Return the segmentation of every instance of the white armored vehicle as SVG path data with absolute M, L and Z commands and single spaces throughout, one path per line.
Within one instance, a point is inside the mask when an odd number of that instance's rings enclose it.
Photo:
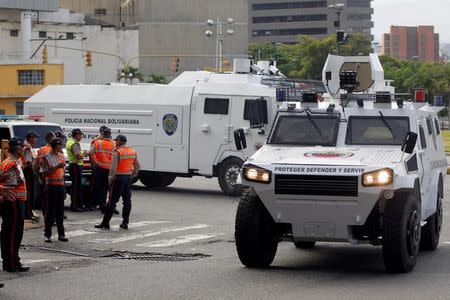
M 338 88 L 329 92 L 340 97 L 333 103 L 317 103 L 314 97 L 304 93 L 299 99 L 292 99 L 293 91 L 278 92 L 288 101 L 277 113 L 266 144 L 244 163 L 241 176 L 243 184 L 249 186 L 241 198 L 236 215 L 235 233 L 237 252 L 242 263 L 249 267 L 267 267 L 273 262 L 279 241 L 291 241 L 299 248 L 313 248 L 316 242 L 348 242 L 352 244 L 364 244 L 381 245 L 386 269 L 390 272 L 408 272 L 414 269 L 419 249 L 434 250 L 438 246 L 443 216 L 442 206 L 444 177 L 447 171 L 447 164 L 436 113 L 437 109 L 423 102 L 408 102 L 395 98 L 381 88 L 365 93 L 375 86 L 381 67 L 376 57 L 342 57 L 330 56 L 324 69 L 324 80 L 327 87 L 334 85 Z M 338 86 L 329 82 L 339 80 Z M 291 100 L 300 100 L 297 104 Z

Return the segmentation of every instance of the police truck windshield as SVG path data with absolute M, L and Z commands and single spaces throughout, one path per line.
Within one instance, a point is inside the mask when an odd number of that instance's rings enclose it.
M 269 138 L 269 144 L 295 145 L 308 146 L 328 146 L 332 147 L 336 145 L 340 120 L 339 116 L 326 114 L 316 114 L 305 110 L 304 112 L 297 114 L 289 112 L 279 112 L 273 129 Z
M 34 148 L 38 148 L 44 146 L 46 143 L 45 139 L 45 135 L 50 131 L 54 132 L 54 133 L 58 132 L 62 132 L 62 131 L 61 127 L 52 125 L 14 125 L 13 128 L 13 136 L 22 138 L 25 140 L 26 135 L 29 131 L 33 131 L 39 135 L 40 136 Z
M 348 120 L 346 139 L 346 144 L 351 145 L 402 145 L 407 134 L 410 130 L 409 119 L 408 117 L 392 117 L 380 115 L 381 116 L 350 116 Z

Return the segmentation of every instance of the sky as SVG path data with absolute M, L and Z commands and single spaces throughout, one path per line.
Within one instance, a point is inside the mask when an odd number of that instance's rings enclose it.
M 428 25 L 435 25 L 435 32 L 440 34 L 440 43 L 450 43 L 450 0 L 372 0 L 372 6 L 374 9 L 374 13 L 373 17 L 374 25 L 373 33 L 376 41 L 380 42 L 382 34 L 389 32 L 391 25 L 407 26 Z

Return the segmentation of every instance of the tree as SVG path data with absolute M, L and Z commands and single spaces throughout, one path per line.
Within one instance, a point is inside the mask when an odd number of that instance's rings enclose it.
M 146 82 L 149 83 L 165 84 L 167 81 L 166 82 L 166 77 L 164 75 L 152 74 L 149 77 L 148 75 Z
M 134 79 L 138 79 L 142 82 L 144 78 L 143 75 L 139 72 L 138 68 L 131 66 L 126 67 L 128 68 L 124 68 L 118 71 L 117 79 L 120 81 L 124 76 L 122 75 L 125 75 L 125 77 L 132 80 Z

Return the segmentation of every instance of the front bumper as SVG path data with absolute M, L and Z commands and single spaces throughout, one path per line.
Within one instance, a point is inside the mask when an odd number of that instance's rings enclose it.
M 308 195 L 302 195 L 276 194 L 275 180 L 270 184 L 249 183 L 244 181 L 244 183 L 252 186 L 267 209 L 276 223 L 287 223 L 292 225 L 293 240 L 333 241 L 352 241 L 351 230 L 351 226 L 360 226 L 364 224 L 372 210 L 386 190 L 391 190 L 393 186 L 381 187 L 373 187 L 367 188 L 362 186 L 361 181 L 361 174 L 358 177 L 358 188 L 356 196 L 331 196 L 315 195 L 314 191 L 315 187 L 312 183 Z

